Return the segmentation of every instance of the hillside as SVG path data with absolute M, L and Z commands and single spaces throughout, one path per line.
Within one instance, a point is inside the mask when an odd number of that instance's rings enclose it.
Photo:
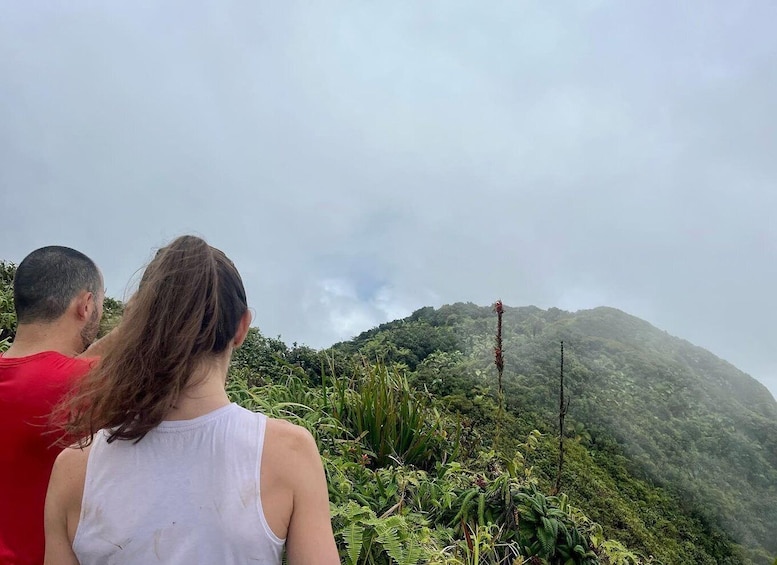
M 505 394 L 507 409 L 524 423 L 524 428 L 537 427 L 548 432 L 554 432 L 558 403 L 559 341 L 565 341 L 565 378 L 570 404 L 566 428 L 576 431 L 591 458 L 601 462 L 606 453 L 621 453 L 629 476 L 660 488 L 677 500 L 678 512 L 697 520 L 708 537 L 730 540 L 763 556 L 777 554 L 777 536 L 773 535 L 777 517 L 777 404 L 763 385 L 706 350 L 672 336 L 635 317 L 607 307 L 574 313 L 528 307 L 504 309 Z M 337 346 L 335 350 L 381 356 L 404 365 L 417 376 L 417 382 L 437 394 L 467 397 L 475 385 L 495 387 L 492 348 L 496 318 L 490 308 L 458 304 L 435 309 L 424 308 L 405 319 L 385 324 Z M 598 520 L 609 513 L 596 500 L 578 500 L 582 507 Z M 647 546 L 644 536 L 635 536 L 612 515 L 611 525 L 630 541 Z M 635 504 L 646 505 L 648 501 L 636 499 Z
M 710 353 L 671 336 L 632 316 L 605 307 L 571 314 L 557 309 L 506 308 L 504 321 L 505 411 L 499 410 L 493 356 L 495 316 L 490 308 L 460 304 L 422 309 L 407 318 L 382 325 L 323 352 L 265 337 L 254 327 L 232 358 L 229 395 L 243 406 L 304 425 L 314 434 L 326 467 L 335 533 L 343 561 L 351 565 L 439 564 L 452 565 L 562 564 L 595 565 L 699 564 L 710 565 L 773 565 L 777 548 L 769 527 L 777 522 L 777 405 L 762 385 Z M 557 428 L 559 341 L 565 342 L 565 380 L 569 405 L 560 493 L 554 488 L 558 456 Z M 14 267 L 0 262 L 0 352 L 13 340 L 15 321 L 9 289 Z M 101 334 L 120 322 L 123 304 L 107 298 Z

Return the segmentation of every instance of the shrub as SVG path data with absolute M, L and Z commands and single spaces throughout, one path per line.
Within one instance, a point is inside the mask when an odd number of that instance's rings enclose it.
M 333 415 L 360 440 L 370 452 L 371 464 L 377 468 L 393 464 L 407 464 L 429 469 L 436 461 L 447 458 L 455 449 L 456 441 L 452 450 L 447 449 L 449 440 L 441 417 L 428 395 L 412 389 L 405 376 L 383 364 L 365 367 L 361 374 L 351 379 L 335 379 L 329 396 L 329 407 Z

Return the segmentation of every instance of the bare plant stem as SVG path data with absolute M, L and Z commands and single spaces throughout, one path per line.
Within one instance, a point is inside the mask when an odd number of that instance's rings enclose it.
M 555 485 L 553 491 L 554 495 L 560 492 L 564 455 L 564 421 L 569 405 L 569 398 L 565 403 L 564 390 L 564 342 L 561 340 L 560 349 L 560 375 L 559 398 L 559 456 L 557 474 Z

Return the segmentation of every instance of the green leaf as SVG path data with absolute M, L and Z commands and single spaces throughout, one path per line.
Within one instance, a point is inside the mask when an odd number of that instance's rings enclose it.
M 362 550 L 364 529 L 362 525 L 356 522 L 350 522 L 344 529 L 342 533 L 343 539 L 347 549 L 347 557 L 350 565 L 357 565 L 358 560 Z
M 543 528 L 552 533 L 552 536 L 555 541 L 558 535 L 558 521 L 553 519 L 545 518 L 547 517 L 542 517 Z
M 539 527 L 537 531 L 537 536 L 540 542 L 542 549 L 542 556 L 547 557 L 551 557 L 554 552 L 555 548 L 555 537 L 552 532 L 548 530 L 543 527 Z

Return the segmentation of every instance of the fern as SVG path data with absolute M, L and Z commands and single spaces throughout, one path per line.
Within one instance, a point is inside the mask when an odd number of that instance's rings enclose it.
M 397 525 L 396 524 L 396 517 L 391 517 L 384 520 L 377 520 L 372 523 L 377 534 L 377 539 L 386 551 L 389 556 L 399 565 L 408 565 L 404 563 L 405 553 L 403 550 Z
M 342 539 L 346 549 L 346 556 L 348 565 L 358 565 L 359 559 L 364 547 L 364 522 L 365 518 L 374 517 L 374 513 L 368 508 L 359 505 L 350 500 L 345 506 L 334 506 L 329 509 L 335 526 L 335 535 Z
M 416 565 L 424 553 L 413 532 L 413 527 L 402 516 L 390 516 L 390 517 L 370 520 L 370 524 L 374 526 L 378 541 L 392 560 L 398 565 Z
M 347 551 L 348 562 L 352 565 L 356 565 L 362 550 L 364 529 L 362 525 L 356 522 L 350 522 L 345 528 L 342 533 L 342 535 Z

